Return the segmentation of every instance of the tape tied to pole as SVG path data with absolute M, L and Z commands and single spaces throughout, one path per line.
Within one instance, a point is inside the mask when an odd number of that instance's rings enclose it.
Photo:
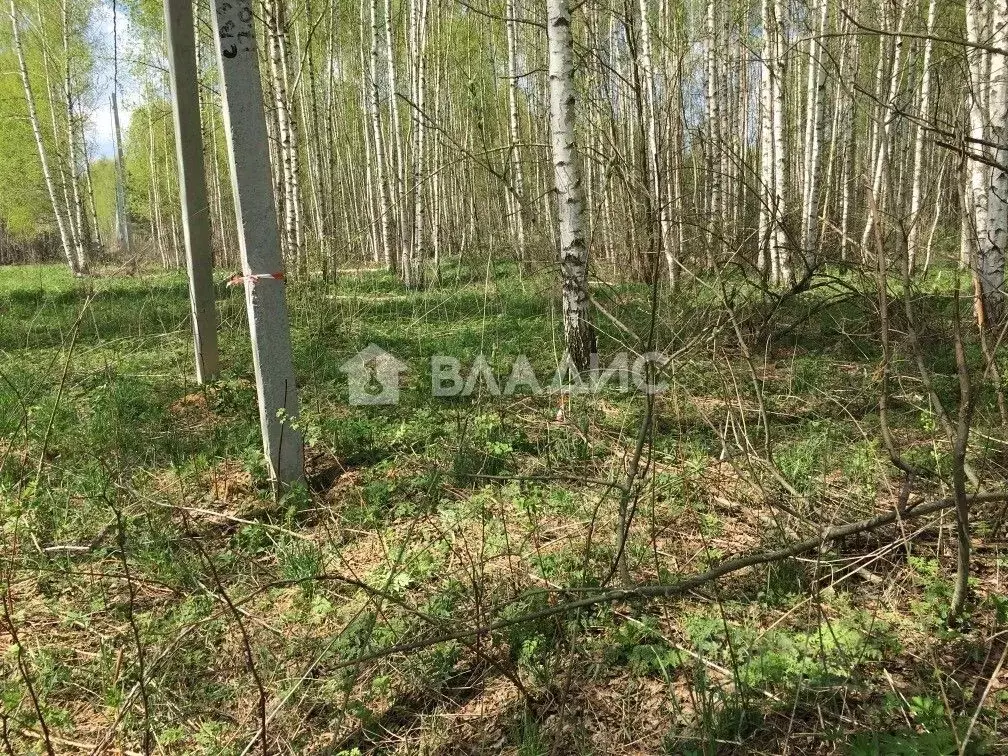
M 285 281 L 285 276 L 283 272 L 273 272 L 275 273 L 254 274 L 244 275 L 236 273 L 227 280 L 227 287 L 241 286 L 248 282 L 254 286 L 258 280 L 270 280 Z

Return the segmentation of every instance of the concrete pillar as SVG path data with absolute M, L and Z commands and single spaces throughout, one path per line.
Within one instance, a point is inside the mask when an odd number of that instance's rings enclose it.
M 289 320 L 275 206 L 273 197 L 267 136 L 251 0 L 211 0 L 212 18 L 220 69 L 220 84 L 236 214 L 261 423 L 265 451 L 274 479 L 280 483 L 291 483 L 303 478 L 303 438 L 289 423 L 298 415 L 298 397 L 292 362 Z
M 202 135 L 199 106 L 192 1 L 188 0 L 164 0 L 179 177 L 179 189 L 187 260 L 196 362 L 196 379 L 201 384 L 218 377 L 219 361 L 211 237 L 211 220 L 204 169 Z

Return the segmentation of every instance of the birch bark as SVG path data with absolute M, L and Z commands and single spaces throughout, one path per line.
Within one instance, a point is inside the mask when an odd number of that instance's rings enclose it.
M 927 21 L 927 32 L 929 38 L 924 41 L 920 94 L 919 117 L 922 121 L 915 126 L 911 198 L 908 239 L 908 265 L 911 272 L 915 271 L 920 237 L 923 177 L 924 147 L 926 130 L 924 126 L 930 116 L 930 95 L 932 42 L 930 36 L 934 29 L 937 6 L 937 0 L 930 0 Z
M 1004 277 L 1005 255 L 1008 250 L 1008 167 L 1008 116 L 1008 55 L 991 54 L 991 83 L 988 103 L 990 119 L 990 141 L 995 144 L 994 167 L 990 168 L 990 178 L 987 193 L 987 238 L 981 240 L 980 258 L 977 271 L 980 287 L 983 324 L 988 327 L 1000 324 L 1004 315 Z M 991 23 L 992 28 L 991 45 L 1003 49 L 1008 42 L 1008 0 L 995 0 Z
M 567 351 L 573 364 L 579 369 L 587 369 L 595 349 L 595 331 L 590 321 L 587 279 L 588 254 L 583 225 L 583 193 L 575 128 L 575 96 L 573 70 L 573 40 L 571 26 L 570 0 L 547 0 L 547 22 L 551 137 L 559 230 L 563 318 Z
M 279 156 L 282 168 L 284 244 L 286 253 L 295 264 L 301 266 L 303 250 L 300 211 L 301 200 L 298 176 L 299 163 L 296 123 L 292 116 L 286 72 L 286 50 L 284 22 L 282 14 L 283 6 L 280 0 L 266 0 L 263 5 L 275 110 Z
M 772 36 L 774 51 L 773 62 L 775 74 L 772 80 L 773 89 L 772 130 L 774 146 L 774 190 L 773 205 L 775 218 L 773 252 L 773 268 L 776 272 L 774 283 L 778 285 L 790 285 L 793 281 L 793 276 L 787 238 L 784 226 L 786 211 L 788 175 L 787 144 L 785 133 L 785 102 L 784 95 L 785 65 L 783 55 L 784 42 L 782 31 L 782 20 L 784 16 L 784 0 L 773 0 Z
M 706 34 L 707 56 L 706 90 L 708 165 L 710 204 L 708 215 L 708 222 L 706 262 L 708 268 L 712 268 L 719 256 L 719 244 L 722 231 L 723 210 L 722 197 L 722 178 L 720 160 L 722 148 L 721 137 L 720 105 L 718 51 L 718 27 L 716 13 L 719 0 L 708 0 L 706 16 Z
M 803 221 L 801 239 L 802 252 L 806 258 L 806 265 L 813 266 L 818 255 L 821 148 L 825 122 L 823 110 L 824 105 L 825 71 L 822 60 L 828 21 L 828 0 L 816 0 L 818 4 L 818 22 L 814 37 L 810 42 L 810 53 L 808 79 L 803 192 Z
M 126 202 L 125 185 L 125 172 L 121 130 L 120 124 L 117 94 L 114 90 L 111 96 L 111 107 L 113 119 L 115 157 L 116 191 L 116 208 L 115 219 L 117 243 L 121 254 L 129 255 L 131 252 L 130 233 Z
M 380 52 L 379 47 L 379 24 L 377 14 L 377 0 L 369 0 L 370 32 L 370 101 L 369 106 L 375 151 L 376 178 L 379 212 L 380 236 L 382 259 L 387 269 L 394 270 L 396 266 L 396 256 L 391 236 L 392 209 L 389 197 L 384 139 L 381 122 L 381 99 L 379 81 Z
M 512 172 L 512 182 L 514 193 L 513 228 L 518 248 L 518 257 L 520 261 L 524 260 L 526 244 L 525 231 L 525 192 L 522 159 L 520 148 L 520 131 L 518 98 L 519 86 L 518 75 L 517 12 L 515 0 L 506 0 L 506 31 L 508 82 L 508 124 L 510 163 Z
M 968 92 L 970 151 L 986 156 L 987 150 L 985 145 L 986 133 L 985 122 L 986 118 L 984 96 L 987 89 L 985 74 L 984 58 L 981 51 L 971 47 L 966 52 L 970 82 Z M 970 212 L 973 239 L 970 246 L 977 253 L 976 268 L 982 281 L 982 271 L 988 264 L 985 258 L 987 231 L 987 192 L 989 185 L 987 164 L 978 160 L 970 160 L 969 164 Z M 986 33 L 984 0 L 968 0 L 966 6 L 966 21 L 967 39 L 971 42 L 984 42 Z
M 63 216 L 63 211 L 60 206 L 50 166 L 48 151 L 44 142 L 33 92 L 31 87 L 14 0 L 10 0 L 9 15 L 13 32 L 13 40 L 26 101 L 27 110 L 41 164 L 44 179 L 51 204 L 64 253 L 70 269 L 75 276 L 80 274 L 78 259 L 75 254 L 67 221 Z
M 757 265 L 765 277 L 771 276 L 774 267 L 772 259 L 777 218 L 775 202 L 775 142 L 773 134 L 774 119 L 773 80 L 775 76 L 773 28 L 771 9 L 771 0 L 761 0 L 761 19 L 763 38 L 763 47 L 760 58 L 761 77 L 760 84 L 760 168 Z
M 424 260 L 425 212 L 425 190 L 424 179 L 426 136 L 425 102 L 426 78 L 427 0 L 410 0 L 410 15 L 411 107 L 411 174 L 412 224 L 408 255 L 403 261 L 402 269 L 404 285 L 410 289 L 420 289 L 424 286 L 423 264 Z
M 79 273 L 87 273 L 90 250 L 88 246 L 91 238 L 78 179 L 77 137 L 75 124 L 76 120 L 73 97 L 71 68 L 70 29 L 68 6 L 68 0 L 62 0 L 61 8 L 62 30 L 62 39 L 64 55 L 64 93 L 67 123 L 67 150 L 69 166 L 68 177 L 71 189 L 72 212 L 77 230 L 76 241 L 76 251 Z
M 664 250 L 670 279 L 675 275 L 675 261 L 665 241 L 669 233 L 669 226 L 667 214 L 663 201 L 660 165 L 657 117 L 657 99 L 652 50 L 651 27 L 648 0 L 638 0 L 638 49 L 645 128 L 646 175 L 650 197 L 649 206 L 652 215 L 645 221 L 654 227 L 656 232 L 652 235 L 654 247 L 651 253 L 657 257 L 659 250 Z

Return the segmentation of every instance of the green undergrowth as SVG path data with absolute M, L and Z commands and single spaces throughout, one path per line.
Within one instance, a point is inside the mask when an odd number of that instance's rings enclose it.
M 241 754 L 256 740 L 260 683 L 269 716 L 268 735 L 279 753 L 611 753 L 634 746 L 647 753 L 956 753 L 969 730 L 968 754 L 1004 750 L 1005 674 L 984 693 L 1003 648 L 1008 613 L 997 511 L 977 511 L 974 579 L 967 624 L 951 631 L 946 624 L 955 558 L 949 530 L 935 526 L 892 549 L 893 531 L 854 537 L 796 559 L 744 571 L 685 595 L 564 607 L 617 583 L 616 510 L 646 404 L 636 392 L 495 396 L 484 382 L 471 397 L 433 398 L 430 357 L 450 354 L 467 366 L 481 353 L 502 386 L 517 355 L 525 355 L 544 384 L 553 379 L 563 342 L 554 273 L 483 263 L 446 266 L 439 284 L 408 294 L 384 271 L 338 271 L 333 281 L 294 278 L 288 289 L 309 476 L 305 484 L 274 497 L 263 465 L 243 292 L 218 285 L 222 376 L 207 387 L 194 384 L 186 280 L 175 272 L 74 280 L 58 267 L 0 268 L 0 501 L 7 630 L 0 694 L 4 725 L 16 753 L 43 752 L 39 710 L 52 736 L 94 747 L 140 750 L 147 731 L 161 754 Z M 818 527 L 858 519 L 893 505 L 901 482 L 880 439 L 880 353 L 874 283 L 837 271 L 809 291 L 782 301 L 744 281 L 696 281 L 659 297 L 654 348 L 674 355 L 653 410 L 654 438 L 645 446 L 625 556 L 634 583 L 670 583 L 747 552 L 778 547 Z M 901 454 L 917 468 L 915 496 L 943 495 L 949 480 L 951 449 L 923 390 L 896 303 L 889 420 Z M 942 270 L 919 282 L 910 294 L 935 391 L 954 410 L 959 394 L 950 350 L 955 276 Z M 622 349 L 645 351 L 650 318 L 645 286 L 600 283 L 599 352 L 605 365 Z M 373 342 L 408 363 L 397 406 L 351 407 L 342 363 Z M 993 489 L 1003 479 L 996 395 L 978 378 L 971 462 Z M 974 375 L 981 375 L 982 354 L 971 340 L 966 349 Z

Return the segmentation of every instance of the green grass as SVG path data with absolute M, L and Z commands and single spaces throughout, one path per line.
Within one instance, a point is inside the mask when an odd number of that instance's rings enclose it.
M 841 543 L 815 558 L 742 573 L 701 593 L 673 600 L 599 606 L 348 665 L 351 660 L 437 633 L 534 613 L 597 586 L 613 571 L 617 495 L 592 481 L 621 480 L 643 410 L 639 395 L 481 397 L 445 400 L 430 396 L 430 356 L 442 352 L 469 361 L 481 352 L 504 377 L 514 357 L 525 353 L 540 376 L 552 376 L 562 341 L 553 274 L 484 264 L 446 267 L 440 284 L 409 295 L 386 272 L 343 273 L 330 282 L 294 280 L 288 288 L 304 431 L 310 443 L 308 484 L 274 500 L 263 467 L 243 293 L 219 289 L 223 373 L 210 387 L 194 385 L 186 280 L 177 273 L 73 280 L 60 266 L 0 268 L 0 523 L 4 540 L 3 583 L 22 646 L 5 651 L 0 704 L 15 753 L 43 752 L 26 672 L 53 736 L 94 746 L 105 740 L 137 751 L 149 729 L 161 754 L 240 754 L 259 729 L 257 675 L 270 707 L 271 741 L 293 752 L 433 752 L 501 738 L 512 753 L 610 753 L 634 746 L 671 753 L 812 752 L 826 741 L 847 753 L 943 753 L 963 735 L 993 668 L 1006 618 L 1001 547 L 985 540 L 997 513 L 976 513 L 976 584 L 968 626 L 953 633 L 943 626 L 955 556 L 947 533 L 929 532 L 869 565 L 880 583 L 849 574 L 854 558 L 885 546 L 892 532 Z M 751 374 L 714 282 L 699 280 L 660 300 L 655 344 L 677 354 L 660 397 L 627 554 L 636 582 L 672 581 L 731 555 L 778 546 L 815 526 L 851 520 L 890 506 L 900 482 L 879 443 L 877 317 L 871 284 L 846 275 L 778 306 L 746 282 L 725 282 L 757 373 Z M 896 335 L 891 422 L 904 452 L 932 472 L 914 483 L 921 496 L 939 495 L 948 476 L 949 444 L 928 410 L 906 342 Z M 931 275 L 913 294 L 923 345 L 940 394 L 954 407 L 958 391 L 949 354 L 953 275 Z M 350 407 L 342 362 L 373 341 L 411 364 L 397 407 Z M 1005 478 L 990 438 L 1001 434 L 993 390 L 978 378 L 973 461 L 993 489 Z M 595 294 L 621 325 L 646 334 L 649 314 L 641 286 L 601 284 Z M 1004 693 L 986 698 L 970 740 L 976 753 L 1003 750 Z M 643 340 L 598 317 L 602 360 Z M 974 375 L 981 374 L 980 351 L 967 343 Z M 780 502 L 802 513 L 807 521 L 783 516 Z M 894 304 L 894 334 L 906 326 Z M 471 728 L 461 712 L 480 712 Z

